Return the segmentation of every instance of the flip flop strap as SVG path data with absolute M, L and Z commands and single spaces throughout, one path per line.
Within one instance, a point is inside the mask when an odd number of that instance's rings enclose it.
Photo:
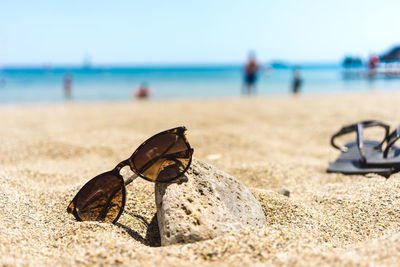
M 360 155 L 362 159 L 362 162 L 365 162 L 366 160 L 366 158 L 364 150 L 364 141 L 363 135 L 364 125 L 363 123 L 359 123 L 356 125 L 356 129 L 357 143 L 359 149 Z
M 385 157 L 386 159 L 390 150 L 393 146 L 395 142 L 399 139 L 400 139 L 400 125 L 388 136 L 387 140 L 387 144 L 383 154 L 384 159 Z
M 385 129 L 385 134 L 384 139 L 380 142 L 382 143 L 378 144 L 376 148 L 381 148 L 384 142 L 388 139 L 390 126 L 381 122 L 372 120 L 366 120 L 368 121 L 363 121 L 353 124 L 342 127 L 341 130 L 340 130 L 331 137 L 331 145 L 335 148 L 343 152 L 347 152 L 347 148 L 343 146 L 339 146 L 335 143 L 335 139 L 338 137 L 352 132 L 355 131 L 357 135 L 357 140 L 358 146 L 360 150 L 361 156 L 364 156 L 363 143 L 363 129 L 366 128 L 379 126 Z

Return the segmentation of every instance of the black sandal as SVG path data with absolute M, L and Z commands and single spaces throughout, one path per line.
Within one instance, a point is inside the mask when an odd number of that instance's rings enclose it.
M 386 137 L 386 146 L 384 150 L 379 153 L 373 153 L 366 155 L 365 160 L 365 164 L 369 166 L 382 167 L 387 167 L 400 168 L 400 147 L 394 145 L 400 138 L 400 124 L 391 134 Z
M 389 127 L 390 126 L 378 121 L 363 121 L 358 123 L 346 126 L 345 126 L 338 132 L 332 136 L 331 141 L 332 146 L 342 151 L 342 153 L 337 160 L 329 165 L 327 172 L 339 172 L 345 174 L 359 174 L 376 173 L 385 177 L 389 177 L 393 173 L 397 171 L 400 167 L 400 148 L 393 145 L 400 137 L 400 129 L 398 128 L 389 135 Z M 364 128 L 375 127 L 377 126 L 385 129 L 385 136 L 381 142 L 372 140 L 364 140 L 363 135 Z M 357 140 L 348 143 L 341 147 L 335 143 L 335 138 L 352 132 L 356 132 Z M 386 141 L 386 147 L 384 151 L 382 151 L 382 146 Z

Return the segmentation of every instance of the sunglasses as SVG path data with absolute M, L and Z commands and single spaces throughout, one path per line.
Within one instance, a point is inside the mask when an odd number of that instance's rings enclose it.
M 185 135 L 186 128 L 183 126 L 161 132 L 153 136 L 140 145 L 129 158 L 121 162 L 112 170 L 101 174 L 95 177 L 85 184 L 79 191 L 68 206 L 67 212 L 73 214 L 78 221 L 96 221 L 116 223 L 123 211 L 125 205 L 126 195 L 126 185 L 130 184 L 135 178 L 140 177 L 152 182 L 158 182 L 165 183 L 173 181 L 177 179 L 181 176 L 189 169 L 192 159 L 193 151 Z M 125 181 L 121 175 L 119 170 L 128 165 L 134 174 Z

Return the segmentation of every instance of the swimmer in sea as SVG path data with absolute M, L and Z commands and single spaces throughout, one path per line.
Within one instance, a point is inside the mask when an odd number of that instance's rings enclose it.
M 147 83 L 142 83 L 134 92 L 134 97 L 138 99 L 146 99 L 150 97 L 152 93 L 150 86 L 149 88 L 147 84 Z

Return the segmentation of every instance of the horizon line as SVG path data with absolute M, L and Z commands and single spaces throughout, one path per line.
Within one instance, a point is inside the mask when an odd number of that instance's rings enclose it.
M 83 63 L 60 63 L 22 63 L 0 64 L 0 69 L 29 68 L 51 69 L 58 68 L 85 68 L 89 69 L 104 68 L 163 68 L 177 67 L 175 68 L 196 67 L 232 67 L 243 66 L 244 62 L 203 62 L 161 63 L 115 63 L 97 63 L 93 64 Z M 339 65 L 342 63 L 339 61 L 298 61 L 274 60 L 267 61 L 259 61 L 260 65 L 274 65 L 276 64 L 284 66 L 331 66 Z

